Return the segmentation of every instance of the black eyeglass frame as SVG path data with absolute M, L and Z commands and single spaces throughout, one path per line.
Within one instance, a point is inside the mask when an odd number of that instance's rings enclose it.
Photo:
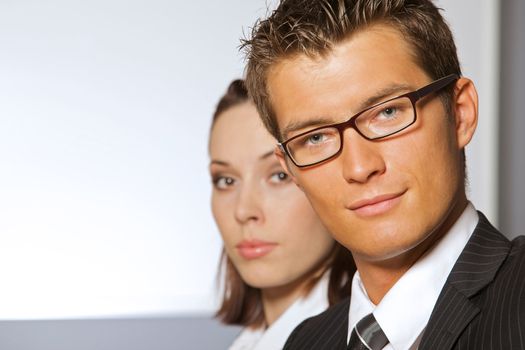
M 432 93 L 440 90 L 459 79 L 458 74 L 451 74 L 434 81 L 427 85 L 417 90 L 400 95 L 378 103 L 366 108 L 354 115 L 346 121 L 340 123 L 324 125 L 299 134 L 287 140 L 277 144 L 281 151 L 289 157 L 296 167 L 303 168 L 313 166 L 321 163 L 336 157 L 340 154 L 343 148 L 344 139 L 343 134 L 346 129 L 351 128 L 364 138 L 368 140 L 377 140 L 391 136 L 404 130 L 414 124 L 417 119 L 416 102 L 426 96 Z M 414 112 L 414 117 L 412 122 L 400 129 L 385 135 L 371 138 L 365 135 L 360 131 L 355 122 L 358 117 L 369 110 L 389 102 L 406 96 L 411 101 Z M 313 163 L 301 165 L 297 164 L 287 147 L 288 143 L 296 139 L 305 135 L 326 128 L 335 128 L 338 130 L 341 142 L 338 151 L 329 157 Z

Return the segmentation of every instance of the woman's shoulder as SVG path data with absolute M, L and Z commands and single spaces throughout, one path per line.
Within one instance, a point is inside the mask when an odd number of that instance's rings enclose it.
M 246 327 L 241 330 L 241 331 L 232 344 L 229 348 L 229 350 L 245 350 L 254 349 L 256 345 L 260 340 L 263 336 L 265 332 L 263 327 L 256 328 Z

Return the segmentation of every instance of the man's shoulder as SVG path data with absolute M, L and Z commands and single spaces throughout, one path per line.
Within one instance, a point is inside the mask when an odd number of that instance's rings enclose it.
M 517 256 L 522 258 L 525 253 L 525 235 L 521 235 L 514 238 L 511 242 L 511 250 L 509 254 L 511 256 L 517 255 Z
M 310 349 L 346 349 L 346 340 L 348 328 L 348 315 L 350 299 L 351 298 L 347 297 L 318 315 L 304 320 L 301 324 L 296 327 L 289 337 L 284 348 L 285 349 L 299 349 L 303 350 Z
M 482 239 L 474 242 L 479 246 L 485 245 L 485 249 L 471 250 L 472 255 L 484 255 L 484 257 L 477 256 L 471 260 L 476 262 L 481 267 L 470 269 L 475 272 L 484 271 L 486 272 L 476 277 L 474 272 L 472 278 L 483 279 L 483 275 L 488 276 L 492 276 L 492 283 L 488 283 L 487 289 L 481 291 L 473 297 L 478 300 L 479 306 L 488 307 L 492 310 L 504 310 L 507 315 L 520 315 L 525 318 L 525 305 L 522 301 L 524 297 L 525 289 L 525 236 L 518 236 L 511 240 L 489 224 L 487 226 L 487 220 L 484 218 L 478 228 L 484 231 L 482 235 L 477 237 Z M 490 264 L 494 261 L 500 260 L 501 262 L 497 264 Z M 484 316 L 491 318 L 493 313 L 490 313 Z
M 510 248 L 509 253 L 507 258 L 503 263 L 501 271 L 503 275 L 508 275 L 511 279 L 513 275 L 515 278 L 520 277 L 525 277 L 525 236 L 519 236 L 510 241 Z
M 480 312 L 473 320 L 458 342 L 458 348 L 468 347 L 477 348 L 485 347 L 497 349 L 519 349 L 523 348 L 525 316 L 525 272 L 525 236 L 521 236 L 512 240 L 506 257 L 496 272 L 493 280 L 486 288 L 481 290 L 470 299 Z M 492 330 L 487 333 L 488 329 Z
M 493 276 L 496 283 L 504 279 L 521 276 L 525 276 L 525 236 L 518 236 L 512 240 L 495 228 L 481 212 L 479 212 L 480 220 L 471 239 L 465 248 L 463 253 L 469 253 L 465 256 L 461 256 L 459 262 L 477 263 L 478 267 L 470 269 L 470 273 L 477 272 L 481 277 L 481 272 L 486 276 Z

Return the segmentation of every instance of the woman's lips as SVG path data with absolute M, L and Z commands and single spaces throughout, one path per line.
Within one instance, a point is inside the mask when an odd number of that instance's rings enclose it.
M 387 194 L 374 197 L 370 199 L 360 200 L 355 202 L 351 205 L 348 208 L 358 215 L 364 217 L 368 217 L 382 214 L 388 211 L 400 202 L 402 196 L 406 191 L 392 194 Z
M 277 243 L 257 240 L 244 240 L 239 243 L 236 247 L 242 257 L 249 260 L 259 258 L 264 256 L 271 252 L 277 245 Z

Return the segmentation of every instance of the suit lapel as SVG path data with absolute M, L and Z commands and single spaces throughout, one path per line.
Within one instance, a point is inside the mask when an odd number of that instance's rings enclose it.
M 418 349 L 450 349 L 467 326 L 476 316 L 480 310 L 469 298 L 488 285 L 494 278 L 500 266 L 507 256 L 510 248 L 510 242 L 490 224 L 483 214 L 478 212 L 480 218 L 477 226 L 450 274 L 437 301 Z

